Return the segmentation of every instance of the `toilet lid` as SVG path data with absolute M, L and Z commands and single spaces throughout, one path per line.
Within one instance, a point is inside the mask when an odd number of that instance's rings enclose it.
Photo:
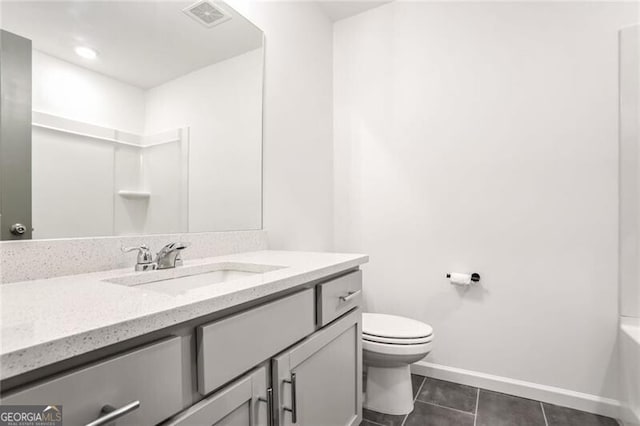
M 383 338 L 394 339 L 420 339 L 433 335 L 433 329 L 428 325 L 419 321 L 403 317 L 385 314 L 367 313 L 363 313 L 363 337 L 370 340 L 375 336 Z
M 371 342 L 383 344 L 398 345 L 423 345 L 432 342 L 433 338 L 433 335 L 427 337 L 415 338 L 392 338 L 376 336 L 370 335 L 363 333 L 363 341 L 367 342 Z

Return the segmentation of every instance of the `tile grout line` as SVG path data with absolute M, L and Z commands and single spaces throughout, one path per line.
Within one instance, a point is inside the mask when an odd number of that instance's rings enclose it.
M 543 404 L 544 403 L 540 402 L 540 406 L 542 411 L 545 423 L 546 426 L 549 426 L 548 422 L 544 408 Z
M 425 377 L 424 376 L 422 382 L 420 385 L 418 389 L 414 398 L 413 397 L 414 404 L 415 402 L 420 394 L 420 393 L 426 382 L 427 378 Z
M 427 402 L 419 400 L 416 401 L 418 402 L 434 406 L 461 413 L 463 414 L 475 416 L 474 413 L 461 410 L 445 406 L 435 403 L 431 402 Z
M 414 398 L 413 397 L 413 402 L 415 405 L 416 400 L 426 381 L 426 376 L 420 376 L 424 378 L 423 379 L 422 382 L 419 387 Z M 409 414 L 406 414 L 400 426 L 404 426 L 408 418 Z
M 361 423 L 365 421 L 368 423 L 370 423 L 377 426 L 385 426 L 381 424 L 371 420 L 367 419 L 364 419 L 363 417 L 363 421 Z
M 480 388 L 477 388 L 477 393 L 475 409 L 474 418 L 474 426 L 476 426 L 477 420 L 478 408 L 479 404 L 479 400 Z
M 425 377 L 414 398 L 414 404 L 417 402 L 430 405 L 449 410 L 458 412 L 464 414 L 470 415 L 474 415 L 475 420 L 475 414 L 470 412 L 449 407 L 432 402 L 425 401 L 417 399 L 420 394 L 420 392 L 426 383 L 429 378 L 425 376 Z M 476 414 L 477 412 L 477 402 L 479 395 L 479 388 L 476 388 L 478 391 L 476 402 Z M 400 426 L 404 426 L 404 423 Z

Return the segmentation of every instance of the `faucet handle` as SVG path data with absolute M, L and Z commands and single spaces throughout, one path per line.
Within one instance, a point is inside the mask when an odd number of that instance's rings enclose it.
M 177 242 L 174 242 L 167 244 L 160 250 L 158 254 L 162 254 L 167 253 L 178 250 L 182 250 L 188 247 L 189 247 L 190 243 Z
M 175 248 L 179 251 L 178 252 L 175 262 L 175 266 L 183 266 L 183 260 L 181 254 L 183 249 L 187 248 L 192 244 L 188 242 L 184 243 L 180 242 L 178 246 Z
M 137 257 L 137 264 L 148 264 L 153 262 L 153 255 L 148 247 L 144 244 L 139 246 L 127 247 L 121 247 L 122 252 L 129 252 L 136 251 L 138 252 Z
M 189 246 L 189 243 L 173 242 L 166 245 L 157 253 L 156 258 L 156 262 L 158 266 L 158 269 L 162 269 L 173 268 L 177 266 L 181 266 L 183 262 L 181 258 L 181 251 Z

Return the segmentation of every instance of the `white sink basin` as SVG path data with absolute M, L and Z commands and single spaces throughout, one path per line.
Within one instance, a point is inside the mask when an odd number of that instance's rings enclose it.
M 174 295 L 185 294 L 191 290 L 215 284 L 227 282 L 273 271 L 284 268 L 282 266 L 241 263 L 229 263 L 225 262 L 181 267 L 170 269 L 139 272 L 103 280 L 110 283 L 128 286 Z

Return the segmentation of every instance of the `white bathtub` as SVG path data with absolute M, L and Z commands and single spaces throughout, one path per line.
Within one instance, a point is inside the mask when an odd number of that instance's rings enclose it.
M 632 426 L 640 425 L 640 318 L 636 318 L 622 317 L 620 323 L 620 345 L 621 375 L 622 407 L 621 418 L 626 426 Z

